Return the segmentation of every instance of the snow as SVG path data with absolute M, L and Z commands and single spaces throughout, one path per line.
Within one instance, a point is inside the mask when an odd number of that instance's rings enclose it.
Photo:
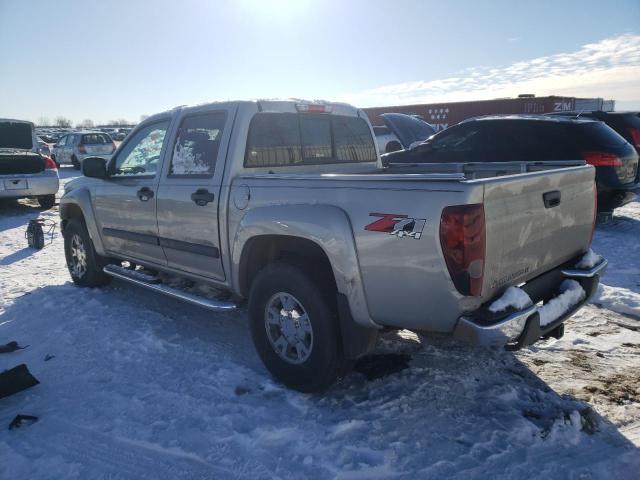
M 588 269 L 592 268 L 598 264 L 599 264 L 603 257 L 597 254 L 591 249 L 581 258 L 581 260 L 576 264 L 576 268 L 583 269 Z
M 532 305 L 532 301 L 525 291 L 517 287 L 511 287 L 507 288 L 501 297 L 496 300 L 489 306 L 489 310 L 494 313 L 500 312 L 512 307 L 517 310 L 521 310 Z
M 356 371 L 322 395 L 304 395 L 275 384 L 257 357 L 250 339 L 246 312 L 213 313 L 116 281 L 104 289 L 79 289 L 69 281 L 59 232 L 52 243 L 39 251 L 27 249 L 24 234 L 28 220 L 40 214 L 29 202 L 0 203 L 0 343 L 16 340 L 29 348 L 0 356 L 0 370 L 25 362 L 41 384 L 0 401 L 0 478 L 57 479 L 117 478 L 122 479 L 418 479 L 565 479 L 636 478 L 640 467 L 640 376 L 640 243 L 640 204 L 635 202 L 617 211 L 613 222 L 597 229 L 593 246 L 609 259 L 609 268 L 596 298 L 567 322 L 565 338 L 545 340 L 519 352 L 469 347 L 446 339 L 430 338 L 407 331 L 384 333 L 378 344 L 378 353 L 411 355 L 408 368 L 369 381 Z M 39 422 L 10 432 L 6 427 L 17 413 L 38 415 Z M 77 172 L 62 168 L 63 183 Z M 53 210 L 41 216 L 57 218 Z
M 540 317 L 540 326 L 544 327 L 556 320 L 585 298 L 586 293 L 579 283 L 574 280 L 564 280 L 560 286 L 560 294 L 537 309 Z

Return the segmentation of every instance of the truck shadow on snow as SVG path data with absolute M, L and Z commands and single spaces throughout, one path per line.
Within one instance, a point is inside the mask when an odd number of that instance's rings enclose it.
M 280 456 L 290 442 L 292 451 L 300 438 L 322 442 L 324 455 L 336 455 L 348 445 L 354 462 L 384 462 L 407 456 L 403 471 L 436 468 L 422 478 L 453 476 L 462 457 L 468 465 L 511 468 L 533 449 L 545 457 L 546 465 L 589 471 L 590 465 L 609 462 L 636 447 L 606 418 L 598 414 L 588 403 L 558 393 L 510 352 L 469 347 L 444 339 L 428 339 L 407 331 L 384 333 L 380 338 L 374 356 L 361 360 L 347 377 L 323 394 L 304 395 L 275 384 L 257 357 L 249 336 L 246 312 L 215 314 L 117 282 L 104 289 L 81 289 L 69 284 L 42 287 L 14 300 L 0 316 L 1 336 L 32 346 L 16 355 L 16 362 L 26 362 L 45 387 L 32 388 L 27 398 L 5 400 L 7 415 L 16 410 L 39 413 L 37 405 L 55 403 L 58 416 L 76 415 L 79 391 L 93 415 L 109 418 L 115 414 L 119 421 L 144 430 L 149 418 L 139 419 L 137 409 L 149 410 L 155 420 L 176 416 L 230 415 L 234 421 L 208 425 L 207 434 L 214 447 L 219 437 L 240 436 L 272 429 L 296 432 L 275 443 L 250 443 L 266 458 L 276 450 Z M 130 405 L 120 403 L 115 413 L 103 399 L 121 397 L 123 388 L 137 399 Z M 386 451 L 392 445 L 400 450 L 392 456 L 364 454 L 365 449 Z M 428 447 L 415 456 L 402 446 L 418 442 Z M 237 455 L 254 455 L 239 443 Z M 177 399 L 188 411 L 175 412 Z M 614 467 L 625 478 L 627 465 Z M 42 363 L 48 354 L 56 355 L 53 361 Z M 291 457 L 291 468 L 303 460 Z

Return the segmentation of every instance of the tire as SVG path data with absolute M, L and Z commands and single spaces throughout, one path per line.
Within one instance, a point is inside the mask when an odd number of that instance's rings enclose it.
M 275 263 L 262 269 L 253 281 L 249 297 L 249 312 L 252 337 L 256 349 L 265 366 L 276 380 L 289 387 L 302 392 L 313 392 L 322 391 L 334 383 L 345 371 L 346 363 L 341 352 L 339 330 L 336 308 L 329 299 L 331 295 L 322 295 L 322 285 L 315 281 L 300 267 L 284 263 Z M 292 331 L 296 339 L 302 339 L 302 347 L 293 347 L 294 341 L 290 342 Z M 298 318 L 308 319 L 308 324 L 303 325 L 304 321 L 300 322 L 298 327 L 293 326 Z M 280 294 L 284 294 L 289 305 L 285 306 Z M 276 314 L 287 310 L 288 315 Z M 271 315 L 267 314 L 270 306 L 272 311 Z M 289 308 L 295 303 L 295 309 Z
M 83 221 L 78 219 L 71 219 L 64 231 L 64 243 L 65 255 L 68 269 L 72 279 L 75 284 L 82 287 L 99 287 L 108 284 L 111 279 L 109 275 L 105 274 L 102 270 L 107 264 L 111 263 L 109 259 L 98 255 L 95 250 L 85 225 Z
M 80 170 L 81 168 L 81 166 L 78 160 L 75 156 L 72 156 L 71 159 L 72 164 L 74 169 L 76 170 Z
M 52 195 L 46 195 L 37 197 L 38 202 L 41 208 L 45 210 L 47 210 L 51 208 L 55 205 L 55 194 L 50 194 Z

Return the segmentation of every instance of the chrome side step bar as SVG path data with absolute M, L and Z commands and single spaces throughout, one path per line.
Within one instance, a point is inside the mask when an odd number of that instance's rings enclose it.
M 127 269 L 114 265 L 108 265 L 103 268 L 104 273 L 116 278 L 163 294 L 214 311 L 227 311 L 236 309 L 237 305 L 231 302 L 210 299 L 192 294 L 182 290 L 168 286 L 158 282 L 156 278 L 134 271 L 128 271 Z

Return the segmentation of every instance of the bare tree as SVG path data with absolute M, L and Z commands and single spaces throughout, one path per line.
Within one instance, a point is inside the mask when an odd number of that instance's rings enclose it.
M 59 116 L 55 118 L 54 123 L 55 126 L 60 127 L 68 128 L 72 126 L 72 124 L 71 120 L 67 118 L 62 116 Z
M 93 128 L 94 126 L 94 122 L 90 119 L 84 119 L 79 125 L 80 127 L 85 128 Z
M 40 116 L 36 123 L 39 126 L 50 126 L 50 120 L 49 118 L 45 116 Z

